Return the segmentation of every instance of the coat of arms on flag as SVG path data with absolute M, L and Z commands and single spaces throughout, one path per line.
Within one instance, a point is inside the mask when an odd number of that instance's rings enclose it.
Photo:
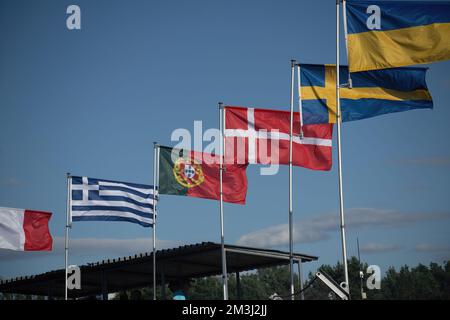
M 203 183 L 205 179 L 201 165 L 197 160 L 193 159 L 185 158 L 181 157 L 174 162 L 173 172 L 175 177 L 178 182 L 185 187 L 190 188 L 197 186 Z

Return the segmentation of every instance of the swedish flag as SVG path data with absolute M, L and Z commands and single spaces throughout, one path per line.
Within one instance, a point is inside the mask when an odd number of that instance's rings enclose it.
M 363 1 L 347 0 L 346 5 L 348 32 L 348 53 L 350 72 L 355 72 L 413 65 L 450 59 L 450 1 Z
M 351 121 L 363 119 L 390 113 L 419 109 L 433 109 L 433 103 L 425 81 L 426 68 L 394 68 L 381 70 L 352 73 L 352 88 L 340 88 L 342 121 Z M 304 124 L 331 123 L 336 123 L 336 67 L 332 65 L 319 65 L 301 64 L 300 69 L 300 91 Z M 348 66 L 340 66 L 340 78 L 345 82 L 348 78 Z

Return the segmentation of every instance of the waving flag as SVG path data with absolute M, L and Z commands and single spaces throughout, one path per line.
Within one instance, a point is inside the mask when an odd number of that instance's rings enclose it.
M 71 216 L 73 221 L 126 221 L 140 224 L 145 227 L 153 226 L 154 205 L 156 201 L 153 191 L 153 186 L 133 183 L 104 180 L 92 178 L 72 176 L 71 179 Z
M 395 68 L 389 69 L 351 73 L 352 88 L 340 88 L 342 121 L 350 121 L 363 119 L 390 113 L 419 109 L 433 109 L 433 103 L 425 81 L 427 68 Z M 300 66 L 300 91 L 304 124 L 323 123 L 336 123 L 336 67 L 332 65 L 311 65 L 305 64 Z M 340 66 L 340 78 L 342 82 L 346 82 L 348 77 L 348 67 Z
M 290 117 L 290 111 L 285 111 L 227 106 L 224 110 L 225 114 L 225 159 L 226 163 L 274 164 L 289 164 Z M 316 170 L 330 170 L 332 165 L 332 138 L 333 124 L 322 124 L 302 126 L 303 137 L 299 137 L 300 129 L 300 123 L 299 112 L 294 112 L 293 165 Z
M 349 68 L 351 72 L 381 69 L 427 63 L 450 59 L 450 1 L 372 1 L 348 0 L 346 4 L 347 12 Z
M 48 224 L 52 214 L 49 212 L 37 211 L 24 209 L 8 208 L 0 207 L 0 248 L 21 251 L 51 251 L 53 242 L 49 229 Z
M 159 183 L 160 194 L 182 195 L 185 196 L 219 200 L 220 181 L 219 178 L 219 158 L 211 154 L 172 148 L 160 146 Z M 246 164 L 225 164 L 225 169 L 223 173 L 223 201 L 231 203 L 241 204 L 245 204 L 247 188 Z

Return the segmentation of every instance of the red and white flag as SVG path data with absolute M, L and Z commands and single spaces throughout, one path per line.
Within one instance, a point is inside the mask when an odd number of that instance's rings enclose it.
M 36 211 L 22 209 L 8 208 L 0 207 L 0 248 L 21 251 L 48 251 L 52 250 L 52 245 L 53 241 L 49 230 L 48 223 L 52 215 L 50 212 Z
M 286 111 L 226 106 L 224 110 L 225 124 L 225 157 L 227 163 L 272 164 L 289 164 L 290 117 L 290 112 Z M 298 112 L 294 112 L 293 141 L 293 165 L 316 170 L 330 170 L 332 166 L 332 140 L 333 124 L 303 125 L 303 137 L 300 137 L 300 118 Z

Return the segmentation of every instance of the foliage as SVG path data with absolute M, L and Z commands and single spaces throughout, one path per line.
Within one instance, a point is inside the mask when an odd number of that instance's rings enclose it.
M 392 299 L 401 300 L 450 299 L 450 261 L 440 265 L 436 263 L 431 263 L 428 267 L 421 264 L 414 268 L 410 268 L 406 265 L 401 267 L 398 272 L 392 267 L 389 268 L 381 282 L 381 286 L 380 290 L 368 290 L 366 286 L 366 282 L 369 275 L 365 273 L 362 282 L 359 276 L 359 264 L 356 258 L 352 257 L 348 262 L 351 299 L 356 300 L 361 299 L 361 282 L 364 291 L 367 295 L 367 299 Z M 310 299 L 331 299 L 335 298 L 322 283 L 316 281 L 305 293 L 305 298 Z M 323 265 L 320 269 L 324 271 L 339 283 L 343 281 L 343 265 L 338 262 L 335 266 Z M 367 270 L 368 264 L 362 264 L 361 270 Z M 315 277 L 311 274 L 309 274 L 309 282 Z
M 450 261 L 440 264 L 432 263 L 428 266 L 420 264 L 415 267 L 402 266 L 398 271 L 394 267 L 389 268 L 381 281 L 381 290 L 368 290 L 366 286 L 367 279 L 370 275 L 366 274 L 360 279 L 360 270 L 367 271 L 368 264 L 360 265 L 356 257 L 352 257 L 348 262 L 351 299 L 361 299 L 361 283 L 368 299 L 441 299 L 450 300 Z M 255 271 L 242 273 L 239 280 L 241 289 L 240 296 L 237 292 L 237 280 L 235 275 L 229 275 L 229 299 L 244 299 L 248 300 L 259 299 L 267 299 L 275 293 L 285 299 L 289 299 L 289 270 L 288 266 L 260 269 Z M 191 284 L 188 294 L 188 299 L 197 300 L 205 299 L 214 300 L 222 299 L 222 286 L 220 277 L 207 277 L 195 279 Z M 303 287 L 310 285 L 304 292 L 305 299 L 337 299 L 319 279 L 314 281 L 315 275 L 310 273 Z M 153 288 L 144 288 L 142 289 L 119 292 L 114 299 L 153 299 Z M 343 264 L 337 262 L 336 266 L 322 265 L 319 269 L 329 275 L 338 283 L 344 282 Z M 0 294 L 0 299 L 30 299 L 30 296 L 15 294 Z M 160 286 L 157 286 L 157 299 L 164 299 Z M 170 289 L 165 287 L 165 297 L 170 300 L 171 294 Z M 295 292 L 299 291 L 298 280 L 295 276 Z M 43 297 L 32 297 L 38 299 Z M 297 294 L 296 299 L 300 298 Z

